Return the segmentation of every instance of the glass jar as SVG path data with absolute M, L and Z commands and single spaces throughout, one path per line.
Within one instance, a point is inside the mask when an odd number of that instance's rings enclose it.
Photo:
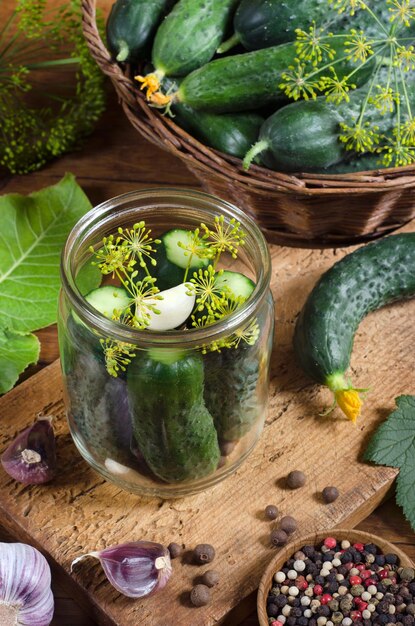
M 132 492 L 148 496 L 179 497 L 198 492 L 218 482 L 236 470 L 253 448 L 262 430 L 267 408 L 270 356 L 272 348 L 274 321 L 274 306 L 269 286 L 271 269 L 269 252 L 263 236 L 256 224 L 236 207 L 214 196 L 190 190 L 165 188 L 132 192 L 114 198 L 95 207 L 80 220 L 70 233 L 62 255 L 62 288 L 59 307 L 58 332 L 68 421 L 71 434 L 80 453 L 90 465 L 107 479 Z M 202 222 L 211 226 L 218 216 L 223 216 L 225 228 L 236 218 L 247 237 L 235 260 L 229 253 L 221 256 L 221 268 L 242 273 L 255 282 L 255 288 L 246 301 L 229 315 L 210 325 L 164 331 L 138 330 L 102 314 L 83 297 L 85 277 L 98 272 L 93 251 L 101 248 L 103 238 L 143 220 L 154 238 L 176 228 L 195 230 Z M 129 357 L 117 376 L 110 375 L 103 347 L 128 345 Z M 98 277 L 114 285 L 112 277 Z

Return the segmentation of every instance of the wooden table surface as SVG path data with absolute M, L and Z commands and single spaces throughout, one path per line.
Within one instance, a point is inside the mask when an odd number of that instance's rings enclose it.
M 27 193 L 56 182 L 68 171 L 74 173 L 94 205 L 118 194 L 136 189 L 164 185 L 178 185 L 195 188 L 199 187 L 198 181 L 189 173 L 181 162 L 143 140 L 129 125 L 109 86 L 108 107 L 93 135 L 88 139 L 83 149 L 72 153 L 54 162 L 38 172 L 24 176 L 12 176 L 0 170 L 0 193 L 18 192 Z M 359 525 L 360 529 L 375 533 L 397 544 L 415 560 L 415 537 L 404 517 L 391 498 Z M 56 609 L 53 626 L 93 626 L 92 622 L 68 596 L 62 588 L 55 586 Z M 29 368 L 21 378 L 27 378 L 58 357 L 56 326 L 52 326 L 37 333 L 42 345 L 40 361 L 37 365 Z M 255 599 L 253 595 L 249 600 L 252 616 L 242 622 L 244 626 L 253 626 L 258 623 L 255 616 Z M 241 623 L 236 608 L 225 624 L 232 626 Z M 247 614 L 245 606 L 243 613 Z

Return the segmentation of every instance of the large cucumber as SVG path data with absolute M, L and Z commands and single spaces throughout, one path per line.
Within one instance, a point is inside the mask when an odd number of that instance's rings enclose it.
M 155 37 L 152 52 L 152 62 L 158 76 L 183 76 L 208 62 L 213 56 L 222 38 L 230 19 L 236 0 L 180 0 L 166 17 L 159 27 Z
M 106 25 L 106 33 L 108 48 L 117 61 L 132 63 L 137 62 L 142 57 L 149 42 L 164 12 L 171 3 L 171 0 L 116 0 L 111 9 Z
M 340 142 L 341 123 L 351 124 L 358 116 L 366 91 L 364 87 L 350 95 L 350 101 L 337 104 L 329 103 L 324 96 L 311 100 L 294 102 L 280 109 L 266 120 L 261 128 L 257 144 L 253 146 L 246 156 L 244 166 L 248 168 L 252 160 L 260 154 L 260 162 L 272 169 L 290 172 L 324 172 L 331 166 L 346 160 L 354 153 L 345 149 L 344 144 Z M 371 125 L 377 127 L 380 134 L 388 134 L 397 122 L 397 112 L 382 114 L 373 106 L 365 118 Z M 407 88 L 411 106 L 415 106 L 415 89 Z
M 181 83 L 176 93 L 170 95 L 171 102 L 180 102 L 194 108 L 218 113 L 240 111 L 260 108 L 268 104 L 288 102 L 288 98 L 280 87 L 282 76 L 295 61 L 297 54 L 294 43 L 287 43 L 282 45 L 214 60 L 189 74 Z M 345 59 L 340 61 L 343 45 L 334 39 L 329 43 L 336 49 L 338 61 L 332 61 L 340 78 L 347 75 L 357 66 L 353 61 Z M 354 74 L 353 79 L 356 84 L 361 85 L 368 79 L 373 69 L 373 64 L 369 63 Z M 316 72 L 316 80 L 320 73 Z
M 127 382 L 132 418 L 133 431 L 139 448 L 147 464 L 158 477 L 168 482 L 175 482 L 203 477 L 215 471 L 220 457 L 217 435 L 212 417 L 204 403 L 203 396 L 204 376 L 202 356 L 198 354 L 186 355 L 173 355 L 171 360 L 165 358 L 168 349 L 164 349 L 158 354 L 137 356 L 128 368 Z
M 380 26 L 366 10 L 356 10 L 355 16 L 351 17 L 345 12 L 339 14 L 335 8 L 329 6 L 327 0 L 242 0 L 235 13 L 234 20 L 234 33 L 231 38 L 219 47 L 218 52 L 225 52 L 238 43 L 242 44 L 246 50 L 255 50 L 281 44 L 296 39 L 296 29 L 308 30 L 314 21 L 318 28 L 327 26 L 329 30 L 346 31 L 353 27 L 357 32 L 363 30 L 367 36 L 383 35 Z M 387 28 L 389 24 L 389 14 L 386 7 L 381 6 L 382 11 L 377 11 L 378 15 Z
M 395 300 L 415 296 L 415 232 L 390 236 L 362 247 L 343 258 L 323 275 L 309 296 L 297 321 L 294 336 L 294 348 L 298 361 L 306 373 L 317 382 L 326 385 L 335 392 L 342 392 L 350 387 L 345 380 L 345 373 L 349 366 L 355 333 L 362 319 L 370 312 Z

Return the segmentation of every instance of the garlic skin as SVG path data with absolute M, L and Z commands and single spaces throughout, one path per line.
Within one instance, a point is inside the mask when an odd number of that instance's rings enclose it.
M 51 580 L 50 568 L 46 560 L 40 552 L 31 546 L 20 543 L 0 543 L 0 626 L 48 626 L 52 620 L 54 609 L 54 601 L 50 586 Z
M 4 469 L 11 477 L 25 485 L 30 484 L 42 484 L 53 479 L 56 473 L 57 466 L 55 438 L 50 418 L 40 418 L 33 424 L 20 433 L 1 455 L 1 463 Z
M 171 575 L 172 571 L 169 550 L 160 544 L 148 541 L 139 541 L 121 544 L 107 548 L 101 551 L 90 552 L 75 559 L 71 564 L 71 568 L 81 560 L 89 556 L 99 559 L 102 567 L 110 583 L 122 594 L 131 598 L 140 598 L 152 594 L 164 587 Z

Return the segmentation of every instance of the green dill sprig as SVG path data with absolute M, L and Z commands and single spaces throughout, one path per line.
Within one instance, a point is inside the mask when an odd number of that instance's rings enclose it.
M 333 34 L 313 23 L 307 31 L 296 29 L 296 49 L 297 57 L 282 75 L 280 86 L 291 99 L 314 99 L 320 95 L 325 95 L 327 100 L 334 103 L 349 102 L 356 87 L 355 76 L 364 68 L 370 68 L 371 76 L 367 84 L 353 95 L 354 103 L 359 96 L 359 108 L 356 114 L 351 106 L 350 118 L 340 124 L 339 139 L 346 149 L 358 153 L 370 152 L 379 154 L 381 164 L 399 166 L 412 164 L 415 160 L 415 120 L 413 112 L 415 105 L 415 91 L 407 86 L 414 82 L 415 50 L 413 43 L 415 36 L 415 8 L 411 0 L 380 0 L 374 7 L 364 0 L 328 0 L 328 4 L 339 13 L 348 13 L 355 20 L 365 13 L 365 22 L 371 23 L 369 28 L 351 28 L 340 34 Z M 371 119 L 375 113 L 390 118 L 390 129 L 383 132 Z M 348 74 L 340 76 L 337 67 L 344 61 L 351 62 L 356 65 Z M 336 41 L 336 51 L 333 45 Z
M 82 32 L 80 2 L 70 0 L 61 6 L 47 7 L 45 0 L 18 0 L 13 11 L 0 30 L 0 164 L 15 174 L 22 174 L 38 169 L 51 159 L 78 145 L 84 136 L 91 132 L 105 107 L 104 77 L 90 54 Z M 58 81 L 53 73 L 55 69 L 59 69 Z

